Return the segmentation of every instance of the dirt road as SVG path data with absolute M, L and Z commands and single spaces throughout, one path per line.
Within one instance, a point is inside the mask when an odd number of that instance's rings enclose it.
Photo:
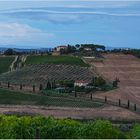
M 65 118 L 82 119 L 99 119 L 99 118 L 112 120 L 119 121 L 140 121 L 140 116 L 135 113 L 130 111 L 126 109 L 124 109 L 117 107 L 112 106 L 108 106 L 97 108 L 75 108 L 57 107 L 48 107 L 40 106 L 23 105 L 25 106 L 17 105 L 0 105 L 0 114 L 15 114 L 17 113 L 34 114 L 34 115 L 38 114 L 46 116 L 50 116 L 51 115 L 57 118 Z

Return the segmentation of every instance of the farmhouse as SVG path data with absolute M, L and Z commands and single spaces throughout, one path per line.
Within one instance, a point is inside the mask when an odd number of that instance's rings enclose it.
M 84 50 L 87 51 L 92 51 L 92 48 L 90 47 L 84 47 Z
M 61 50 L 67 50 L 67 46 L 61 45 L 63 46 L 58 46 L 55 48 L 54 49 L 52 53 L 53 56 L 57 56 L 61 55 Z
M 78 80 L 74 82 L 74 86 L 77 86 L 82 87 L 82 86 L 86 87 L 89 83 L 90 82 L 82 80 Z
M 54 50 L 52 53 L 53 56 L 59 56 L 61 54 L 60 51 L 58 51 Z
M 67 46 L 63 45 L 62 46 L 58 46 L 56 47 L 56 51 L 60 52 L 61 48 L 62 49 L 66 50 L 67 48 Z

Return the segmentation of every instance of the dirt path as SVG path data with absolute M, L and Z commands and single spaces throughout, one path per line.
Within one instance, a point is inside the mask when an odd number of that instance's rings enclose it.
M 116 77 L 119 78 L 120 81 L 119 88 L 115 90 L 104 93 L 96 94 L 95 92 L 94 96 L 96 97 L 103 98 L 106 96 L 111 99 L 116 100 L 120 99 L 125 101 L 130 100 L 131 102 L 140 106 L 140 59 L 137 58 L 131 55 L 119 54 L 115 54 L 109 53 L 111 54 L 105 54 L 103 55 L 104 57 L 105 58 L 103 62 L 98 62 L 90 61 L 89 63 L 95 68 L 97 73 L 103 76 L 106 80 L 111 81 L 113 81 Z
M 18 57 L 20 58 L 19 59 L 17 63 L 17 69 L 19 69 L 23 67 L 24 67 L 26 59 L 27 59 L 27 55 L 22 55 Z
M 0 113 L 3 114 L 21 113 L 32 114 L 38 114 L 46 116 L 50 116 L 51 115 L 57 118 L 65 118 L 82 119 L 99 119 L 99 118 L 112 120 L 117 121 L 117 120 L 120 121 L 140 121 L 140 116 L 134 113 L 135 112 L 130 112 L 129 110 L 120 108 L 119 107 L 109 106 L 98 108 L 75 108 L 57 107 L 48 107 L 40 106 L 22 105 L 23 106 L 17 105 L 0 105 Z
M 15 58 L 11 65 L 10 66 L 10 71 L 14 71 L 15 70 L 14 66 L 18 59 L 18 56 L 15 56 Z

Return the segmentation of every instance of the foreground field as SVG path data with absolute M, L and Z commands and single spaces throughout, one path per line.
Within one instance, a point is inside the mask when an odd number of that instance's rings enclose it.
M 140 93 L 139 95 L 140 87 L 140 59 L 137 58 L 131 55 L 117 54 L 105 54 L 104 57 L 105 58 L 103 62 L 97 62 L 91 61 L 89 62 L 97 73 L 103 76 L 106 80 L 111 81 L 113 81 L 116 77 L 119 78 L 120 82 L 119 84 L 119 88 L 115 90 L 104 93 L 97 94 L 93 94 L 97 97 L 105 98 L 103 97 L 106 96 L 111 99 L 115 100 L 122 99 L 120 100 L 125 101 L 129 100 L 129 101 L 134 104 L 140 105 Z
M 9 68 L 14 59 L 14 57 L 8 57 L 2 56 L 4 57 L 0 57 L 0 74 L 5 72 L 9 71 Z
M 0 104 L 4 104 L 23 105 L 39 105 L 50 106 L 54 106 L 71 107 L 92 107 L 94 108 L 103 106 L 103 103 L 96 102 L 89 100 L 82 99 L 70 98 L 53 97 L 49 96 L 32 94 L 20 92 L 17 92 L 8 90 L 0 89 Z
M 47 83 L 47 80 L 52 80 L 50 81 L 56 80 L 54 81 L 67 80 L 84 80 L 91 81 L 93 76 L 93 73 L 88 69 L 90 68 L 84 67 L 75 66 L 67 65 L 55 65 L 41 64 L 39 65 L 34 65 L 25 67 L 19 70 L 13 72 L 0 75 L 0 81 L 5 82 L 10 81 L 8 82 L 19 84 L 21 83 L 27 85 L 31 85 L 31 87 L 34 83 L 36 85 L 43 84 L 45 87 Z
M 83 62 L 81 58 L 77 57 L 69 56 L 55 56 L 47 55 L 45 56 L 28 56 L 26 62 L 27 65 L 38 64 L 61 64 L 74 65 L 78 66 L 87 67 L 88 65 Z
M 99 119 L 99 118 L 112 120 L 117 121 L 140 121 L 140 116 L 137 114 L 126 109 L 114 106 L 108 105 L 100 102 L 94 101 L 89 100 L 91 99 L 86 99 L 67 97 L 55 97 L 42 95 L 38 95 L 29 93 L 17 92 L 9 90 L 0 89 L 0 114 L 20 114 L 43 115 L 47 116 L 51 115 L 57 118 L 63 118 L 84 119 Z
M 34 116 L 36 117 L 24 116 L 20 117 L 16 116 L 11 116 L 1 115 L 0 118 L 0 137 L 4 139 L 114 139 L 121 139 L 136 138 L 140 138 L 139 130 L 140 126 L 139 124 L 132 125 L 132 124 L 129 125 L 125 124 L 115 125 L 112 123 L 108 121 L 104 120 L 99 120 L 84 122 L 76 120 L 68 119 L 55 119 L 52 117 Z M 131 126 L 131 128 L 128 127 Z M 122 128 L 125 127 L 125 129 Z
M 137 114 L 126 109 L 118 108 L 120 107 L 111 106 L 105 105 L 107 106 L 93 107 L 83 108 L 76 106 L 78 107 L 51 107 L 53 106 L 48 107 L 44 106 L 26 105 L 0 105 L 0 114 L 5 114 L 30 115 L 37 115 L 50 116 L 50 115 L 56 118 L 69 118 L 78 119 L 82 120 L 82 119 L 86 120 L 105 119 L 116 121 L 121 122 L 119 121 L 126 122 L 140 122 L 140 116 Z

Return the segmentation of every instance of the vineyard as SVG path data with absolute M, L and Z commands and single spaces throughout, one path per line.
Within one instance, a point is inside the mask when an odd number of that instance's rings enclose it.
M 9 68 L 13 61 L 14 61 L 14 57 L 8 57 L 2 56 L 4 57 L 0 57 L 0 74 L 5 72 L 9 71 Z
M 26 61 L 26 65 L 39 64 L 54 64 L 58 65 L 58 64 L 73 65 L 79 66 L 86 67 L 90 65 L 84 63 L 82 59 L 80 57 L 66 56 L 57 56 L 46 55 L 42 56 L 28 56 Z
M 35 65 L 27 66 L 21 69 L 14 71 L 10 73 L 7 73 L 0 75 L 0 81 L 3 82 L 8 82 L 18 84 L 32 85 L 34 84 L 36 85 L 41 84 L 46 85 L 46 84 L 48 80 L 52 81 L 67 80 L 84 80 L 91 81 L 93 77 L 93 73 L 88 69 L 90 68 L 84 67 L 75 66 L 67 65 L 55 65 L 41 64 L 39 65 Z

